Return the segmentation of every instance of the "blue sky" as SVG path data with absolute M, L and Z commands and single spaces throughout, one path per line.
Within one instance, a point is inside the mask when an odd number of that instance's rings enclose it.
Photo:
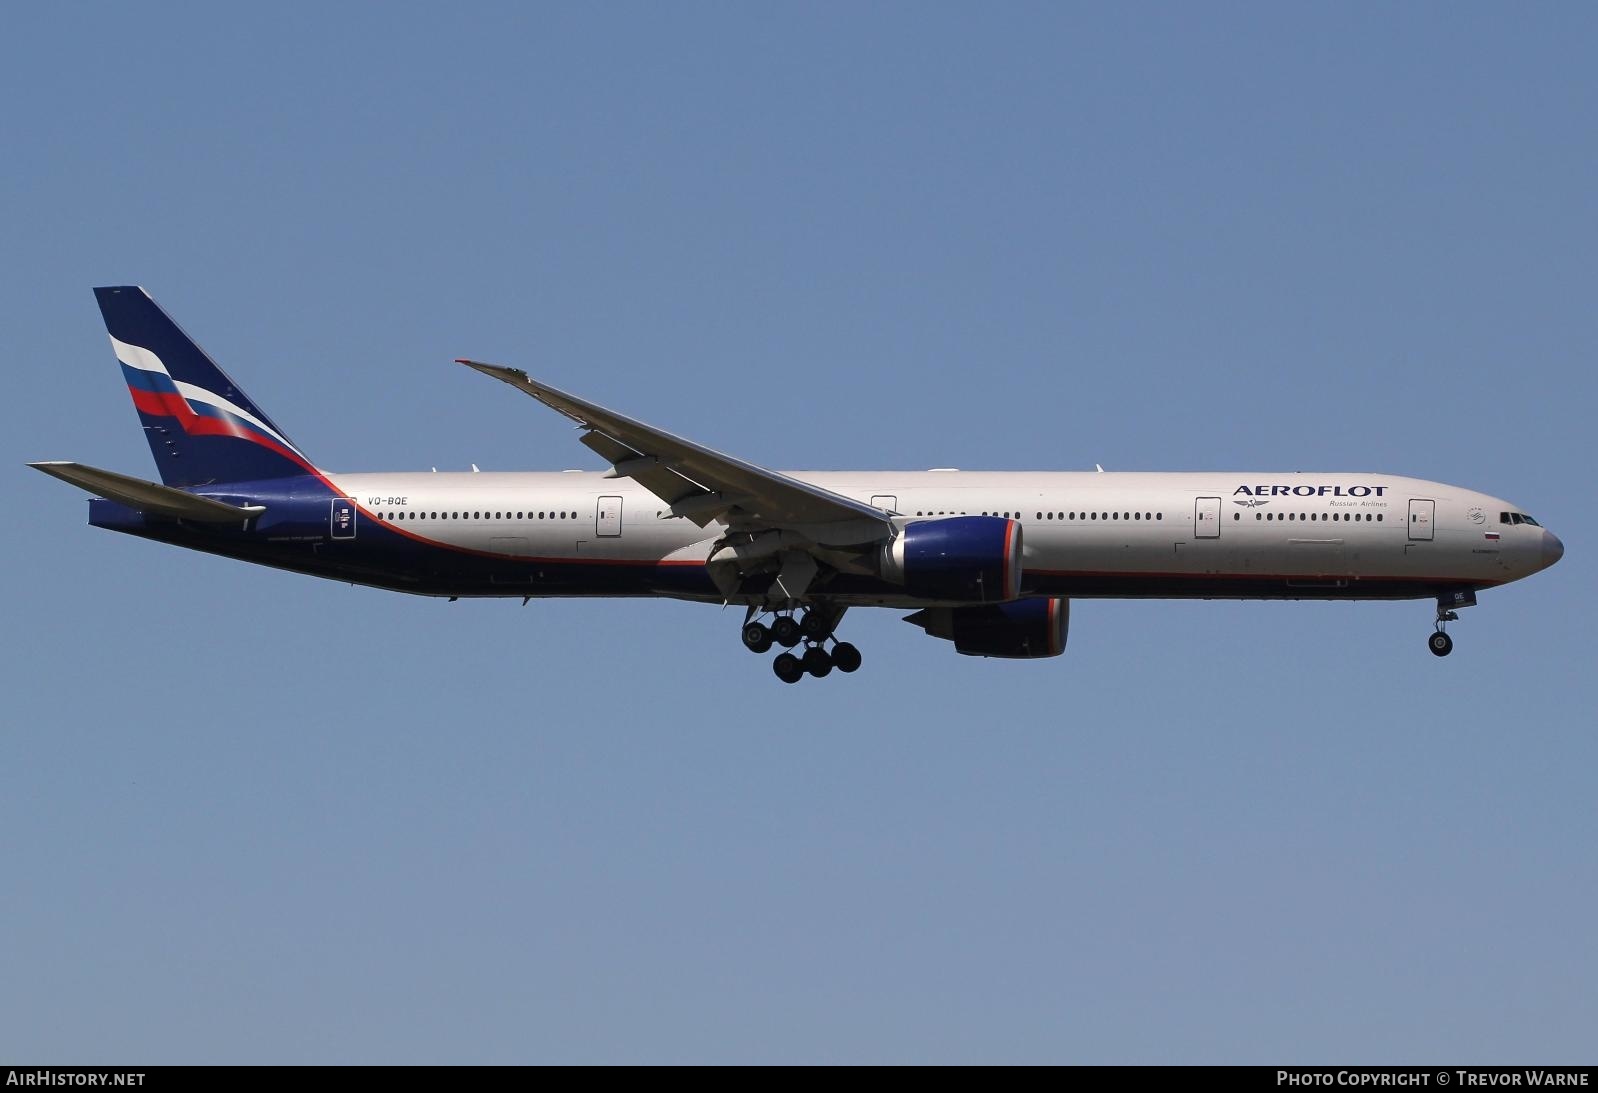
M 1598 148 L 1590 7 L 1468 5 L 524 6 L 33 6 L 12 11 L 0 53 L 4 114 L 3 341 L 12 366 L 3 443 L 14 522 L 3 546 L 8 625 L 0 810 L 0 1058 L 55 1062 L 1014 1061 L 1591 1061 L 1598 1018 L 1598 818 L 1590 631 Z M 143 283 L 317 461 L 333 470 L 596 467 L 561 418 L 449 362 L 459 355 L 502 361 L 700 441 L 779 468 L 1375 469 L 1458 483 L 1511 499 L 1564 537 L 1565 561 L 1464 613 L 1446 662 L 1425 653 L 1431 605 L 1077 602 L 1067 656 L 1030 664 L 965 659 L 883 611 L 846 620 L 866 668 L 787 689 L 737 644 L 734 614 L 668 602 L 441 603 L 343 587 L 90 530 L 81 496 L 21 464 L 69 458 L 143 475 L 151 468 L 88 288 Z

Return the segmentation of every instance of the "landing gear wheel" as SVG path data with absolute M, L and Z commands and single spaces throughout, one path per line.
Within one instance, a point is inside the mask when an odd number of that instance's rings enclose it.
M 791 653 L 781 653 L 772 662 L 773 671 L 779 679 L 786 683 L 792 684 L 798 682 L 805 673 L 805 669 L 800 660 Z
M 831 673 L 834 666 L 833 658 L 823 649 L 818 646 L 813 646 L 804 653 L 801 664 L 804 670 L 816 678 L 822 678 Z
M 834 666 L 840 671 L 846 673 L 851 673 L 857 670 L 861 665 L 862 658 L 857 648 L 848 642 L 838 642 L 831 651 L 831 659 Z
M 785 648 L 791 648 L 799 643 L 803 636 L 800 625 L 791 615 L 784 615 L 775 619 L 772 625 L 771 630 L 775 642 Z
M 757 654 L 762 654 L 768 651 L 773 643 L 773 636 L 769 628 L 758 622 L 751 622 L 743 628 L 741 635 L 743 643 L 747 649 Z
M 1428 646 L 1433 655 L 1440 657 L 1448 656 L 1453 648 L 1453 642 L 1447 633 L 1440 630 L 1435 632 L 1428 638 Z
M 822 641 L 831 635 L 831 619 L 820 610 L 813 609 L 806 612 L 800 623 L 800 629 L 806 638 L 816 641 Z

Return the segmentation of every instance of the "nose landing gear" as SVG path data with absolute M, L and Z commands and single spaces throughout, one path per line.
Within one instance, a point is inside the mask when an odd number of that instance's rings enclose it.
M 1441 657 L 1449 655 L 1453 648 L 1453 642 L 1451 638 L 1441 627 L 1443 621 L 1456 621 L 1458 616 L 1451 612 L 1449 620 L 1439 620 L 1438 628 L 1428 639 L 1428 647 L 1435 656 Z
M 1454 643 L 1446 631 L 1446 623 L 1458 621 L 1457 608 L 1475 606 L 1476 600 L 1474 592 L 1467 591 L 1442 594 L 1437 597 L 1436 615 L 1434 632 L 1428 637 L 1428 647 L 1433 656 L 1446 657 L 1452 652 Z

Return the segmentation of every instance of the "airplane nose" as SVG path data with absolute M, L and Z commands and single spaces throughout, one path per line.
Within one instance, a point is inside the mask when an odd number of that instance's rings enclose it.
M 1543 534 L 1542 556 L 1544 567 L 1551 566 L 1560 560 L 1564 553 L 1564 547 L 1562 541 L 1551 532 L 1544 529 Z

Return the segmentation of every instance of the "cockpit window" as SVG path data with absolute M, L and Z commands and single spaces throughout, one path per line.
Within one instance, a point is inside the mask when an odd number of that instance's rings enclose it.
M 1523 522 L 1532 526 L 1540 526 L 1536 520 L 1527 514 L 1518 514 L 1520 518 Z
M 1513 525 L 1526 524 L 1539 527 L 1541 526 L 1535 519 L 1525 513 L 1500 512 L 1500 524 Z

